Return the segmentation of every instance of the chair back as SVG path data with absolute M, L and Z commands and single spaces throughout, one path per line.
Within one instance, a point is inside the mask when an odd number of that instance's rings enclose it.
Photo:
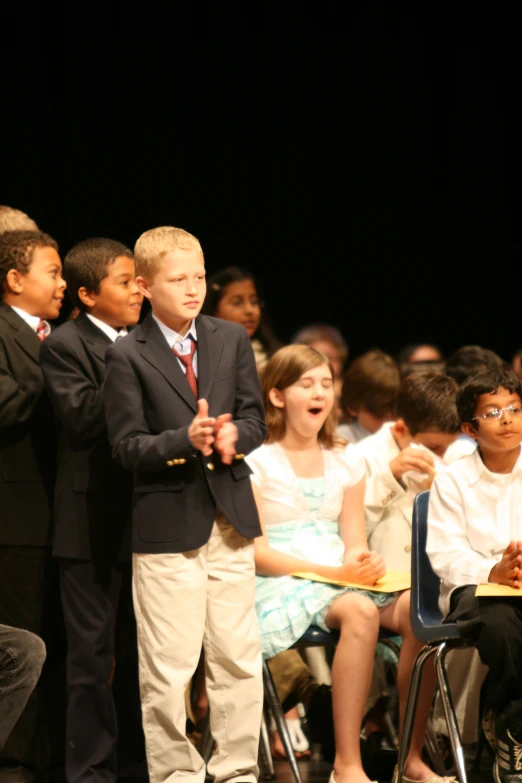
M 441 629 L 448 639 L 460 634 L 455 632 L 456 628 L 453 624 L 442 626 L 443 617 L 438 604 L 440 589 L 440 580 L 433 570 L 426 551 L 429 498 L 430 492 L 426 490 L 417 494 L 414 501 L 412 521 L 412 574 L 410 616 L 412 628 L 416 637 L 421 641 L 429 642 L 435 639 L 441 639 Z

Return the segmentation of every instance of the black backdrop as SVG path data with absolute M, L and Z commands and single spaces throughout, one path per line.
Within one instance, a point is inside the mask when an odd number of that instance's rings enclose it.
M 434 340 L 448 351 L 465 342 L 483 343 L 508 358 L 522 340 L 516 316 L 519 260 L 520 56 L 518 4 L 349 2 L 179 3 L 44 0 L 4 4 L 2 11 L 1 163 L 0 202 L 23 209 L 59 241 L 62 254 L 85 236 L 107 235 L 132 245 L 143 230 L 162 223 L 182 226 L 200 237 L 210 272 L 232 262 L 249 266 L 262 281 L 270 315 L 283 341 L 307 321 L 329 321 L 342 329 L 354 355 L 374 344 L 395 352 L 405 341 Z M 399 314 L 403 321 L 349 320 L 349 315 Z M 448 314 L 463 316 L 465 321 L 446 321 Z

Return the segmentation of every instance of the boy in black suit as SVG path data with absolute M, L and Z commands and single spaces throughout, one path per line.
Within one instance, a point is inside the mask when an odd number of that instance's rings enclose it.
M 51 331 L 49 320 L 56 319 L 60 313 L 66 285 L 62 277 L 62 266 L 56 241 L 46 234 L 33 231 L 12 231 L 0 235 L 0 416 L 0 623 L 43 635 L 44 595 L 50 556 L 52 496 L 55 478 L 56 452 L 56 433 L 53 412 L 44 390 L 44 381 L 39 361 L 41 343 Z M 32 781 L 38 761 L 34 755 L 37 720 L 38 688 L 33 692 L 0 757 L 0 774 L 3 782 Z
M 263 442 L 266 432 L 263 407 L 254 355 L 248 334 L 241 325 L 199 314 L 206 292 L 204 258 L 198 239 L 180 228 L 162 227 L 145 232 L 135 245 L 137 283 L 153 308 L 139 327 L 107 351 L 107 376 L 104 391 L 108 430 L 115 458 L 134 474 L 133 530 L 133 589 L 138 632 L 142 708 L 150 776 L 156 783 L 181 779 L 204 783 L 206 765 L 186 735 L 185 694 L 204 644 L 211 730 L 218 747 L 208 766 L 218 783 L 244 781 L 255 783 L 263 695 L 258 627 L 254 607 L 254 577 L 253 540 L 261 531 L 244 456 Z
M 76 244 L 65 257 L 64 270 L 70 298 L 81 314 L 57 328 L 41 347 L 41 364 L 48 390 L 60 427 L 59 458 L 54 511 L 55 529 L 53 555 L 59 559 L 61 592 L 67 639 L 67 722 L 66 773 L 68 783 L 104 780 L 116 782 L 130 776 L 134 781 L 147 779 L 138 682 L 137 649 L 131 587 L 130 513 L 133 476 L 113 461 L 107 437 L 102 392 L 105 375 L 105 353 L 108 346 L 127 333 L 127 328 L 137 323 L 143 298 L 136 284 L 133 253 L 117 241 L 95 237 Z M 116 663 L 113 691 L 111 680 L 114 658 Z

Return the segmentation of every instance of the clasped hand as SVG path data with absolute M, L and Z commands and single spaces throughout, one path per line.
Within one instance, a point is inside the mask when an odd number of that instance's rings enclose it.
M 203 456 L 210 456 L 214 450 L 219 454 L 224 464 L 231 464 L 236 451 L 235 447 L 238 437 L 238 433 L 236 425 L 232 423 L 232 415 L 227 413 L 214 418 L 208 416 L 208 401 L 201 399 L 197 403 L 198 407 L 197 412 L 188 430 L 189 439 L 194 448 L 202 452 Z
M 346 581 L 351 581 L 363 585 L 374 585 L 376 581 L 385 575 L 386 571 L 386 567 L 383 559 L 376 551 L 364 551 L 356 555 L 347 557 L 344 565 L 339 568 L 342 573 L 340 578 Z
M 489 576 L 489 582 L 506 585 L 518 589 L 521 587 L 522 577 L 522 542 L 518 541 L 511 541 L 504 552 L 501 560 L 492 569 Z

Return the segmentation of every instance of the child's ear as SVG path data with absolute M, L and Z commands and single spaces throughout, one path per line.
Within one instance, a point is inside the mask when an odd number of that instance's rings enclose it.
M 464 422 L 462 425 L 462 432 L 472 439 L 477 440 L 478 438 L 478 432 L 476 428 L 469 422 Z
M 272 388 L 269 392 L 269 399 L 273 406 L 279 408 L 284 408 L 285 406 L 284 398 L 281 392 L 277 388 Z
M 148 281 L 142 276 L 138 276 L 135 280 L 136 285 L 140 291 L 146 298 L 151 299 L 150 289 Z
M 93 295 L 93 293 L 83 286 L 78 289 L 77 294 L 80 300 L 86 307 L 91 308 L 96 305 L 96 299 Z
M 24 275 L 15 269 L 10 269 L 7 273 L 5 280 L 6 285 L 13 293 L 20 294 L 23 292 L 23 281 Z

